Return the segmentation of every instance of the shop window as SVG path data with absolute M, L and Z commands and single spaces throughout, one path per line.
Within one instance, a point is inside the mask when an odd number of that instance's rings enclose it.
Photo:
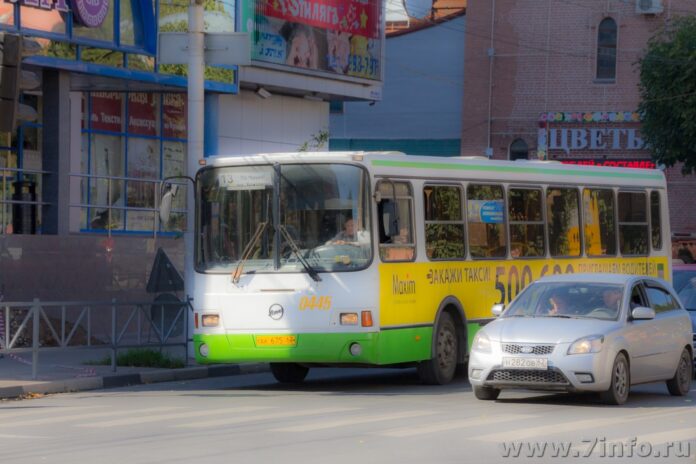
M 579 205 L 578 190 L 570 188 L 549 188 L 546 195 L 547 207 L 547 220 L 549 239 L 549 246 L 551 257 L 577 257 L 581 255 L 579 220 Z
M 614 197 L 614 191 L 607 189 L 585 189 L 583 193 L 583 214 L 585 238 L 585 251 L 588 256 L 616 256 L 616 231 Z
M 429 259 L 435 260 L 450 259 L 465 259 L 464 221 L 462 211 L 462 199 L 461 188 L 456 186 L 439 186 L 429 185 L 424 188 L 425 239 L 426 253 Z
M 617 25 L 614 19 L 610 18 L 606 18 L 601 21 L 598 28 L 597 49 L 596 74 L 596 79 L 606 81 L 614 81 L 616 77 L 617 43 Z
M 14 133 L 0 133 L 0 235 L 7 234 L 41 234 L 41 203 L 43 186 L 42 157 L 42 95 L 38 92 L 23 92 L 20 97 L 20 102 L 37 112 L 38 118 L 35 122 L 21 122 Z
M 90 116 L 83 119 L 82 173 L 82 187 L 80 231 L 98 231 L 102 230 L 151 233 L 157 223 L 156 210 L 156 198 L 160 181 L 164 177 L 184 174 L 186 161 L 186 98 L 176 94 L 96 92 L 85 95 L 84 111 Z M 161 226 L 161 230 L 184 230 L 186 207 L 185 201 L 187 185 L 183 184 L 173 203 L 173 215 L 167 227 Z
M 541 257 L 545 255 L 545 246 L 543 212 L 542 198 L 543 194 L 541 189 L 517 189 L 513 188 L 508 191 L 508 211 L 510 238 L 511 258 Z
M 472 258 L 504 258 L 507 254 L 507 244 L 505 232 L 504 195 L 503 187 L 498 185 L 482 185 L 470 184 L 467 189 L 467 215 L 469 246 Z
M 529 149 L 527 143 L 523 139 L 519 139 L 514 140 L 510 146 L 509 153 L 509 159 L 513 161 L 519 159 L 528 159 L 529 155 Z
M 643 192 L 619 192 L 618 198 L 619 232 L 621 253 L 625 255 L 647 255 L 649 239 L 648 234 L 648 223 L 646 194 Z

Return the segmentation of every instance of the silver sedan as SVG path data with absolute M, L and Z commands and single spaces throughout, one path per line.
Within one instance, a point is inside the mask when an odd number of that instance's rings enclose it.
M 477 399 L 495 400 L 502 389 L 517 388 L 535 390 L 599 392 L 606 403 L 621 404 L 626 403 L 631 385 L 665 380 L 671 395 L 683 396 L 689 392 L 693 371 L 692 325 L 688 314 L 667 282 L 652 277 L 608 274 L 574 274 L 544 277 L 525 288 L 503 313 L 502 305 L 493 306 L 493 313 L 499 317 L 481 329 L 473 340 L 468 369 L 469 379 Z

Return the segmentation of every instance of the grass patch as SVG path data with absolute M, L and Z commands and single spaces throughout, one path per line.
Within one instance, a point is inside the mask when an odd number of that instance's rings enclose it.
M 122 367 L 143 367 L 162 368 L 175 369 L 185 367 L 185 362 L 180 358 L 171 357 L 156 350 L 148 349 L 130 349 L 117 355 L 117 366 Z M 84 363 L 90 365 L 111 365 L 111 356 L 107 355 L 102 360 Z

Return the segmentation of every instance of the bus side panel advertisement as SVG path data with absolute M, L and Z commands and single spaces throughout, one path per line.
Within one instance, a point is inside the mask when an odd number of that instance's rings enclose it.
M 384 21 L 381 2 L 372 0 L 244 0 L 241 5 L 240 31 L 250 33 L 252 44 L 252 60 L 284 66 L 296 69 L 302 68 L 307 70 L 381 81 L 381 76 Z
M 491 309 L 494 304 L 509 304 L 519 292 L 532 282 L 546 275 L 574 273 L 619 273 L 652 276 L 669 279 L 669 266 L 667 257 L 643 257 L 625 258 L 531 260 L 438 262 L 381 264 L 379 268 L 380 276 L 380 327 L 411 326 L 433 323 L 440 303 L 448 296 L 455 296 L 462 305 L 469 323 L 492 318 Z

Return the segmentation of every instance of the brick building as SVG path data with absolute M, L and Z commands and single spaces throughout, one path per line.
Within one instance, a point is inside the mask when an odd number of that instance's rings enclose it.
M 696 13 L 696 3 L 689 0 L 471 0 L 467 8 L 467 35 L 465 48 L 464 95 L 461 150 L 463 155 L 488 155 L 496 159 L 537 158 L 558 160 L 571 163 L 623 165 L 655 168 L 640 136 L 640 118 L 635 112 L 639 102 L 639 76 L 637 63 L 650 37 L 672 19 L 678 16 Z M 669 189 L 671 226 L 674 239 L 696 237 L 696 211 L 693 206 L 696 195 L 696 176 L 682 176 L 679 167 L 666 170 Z

